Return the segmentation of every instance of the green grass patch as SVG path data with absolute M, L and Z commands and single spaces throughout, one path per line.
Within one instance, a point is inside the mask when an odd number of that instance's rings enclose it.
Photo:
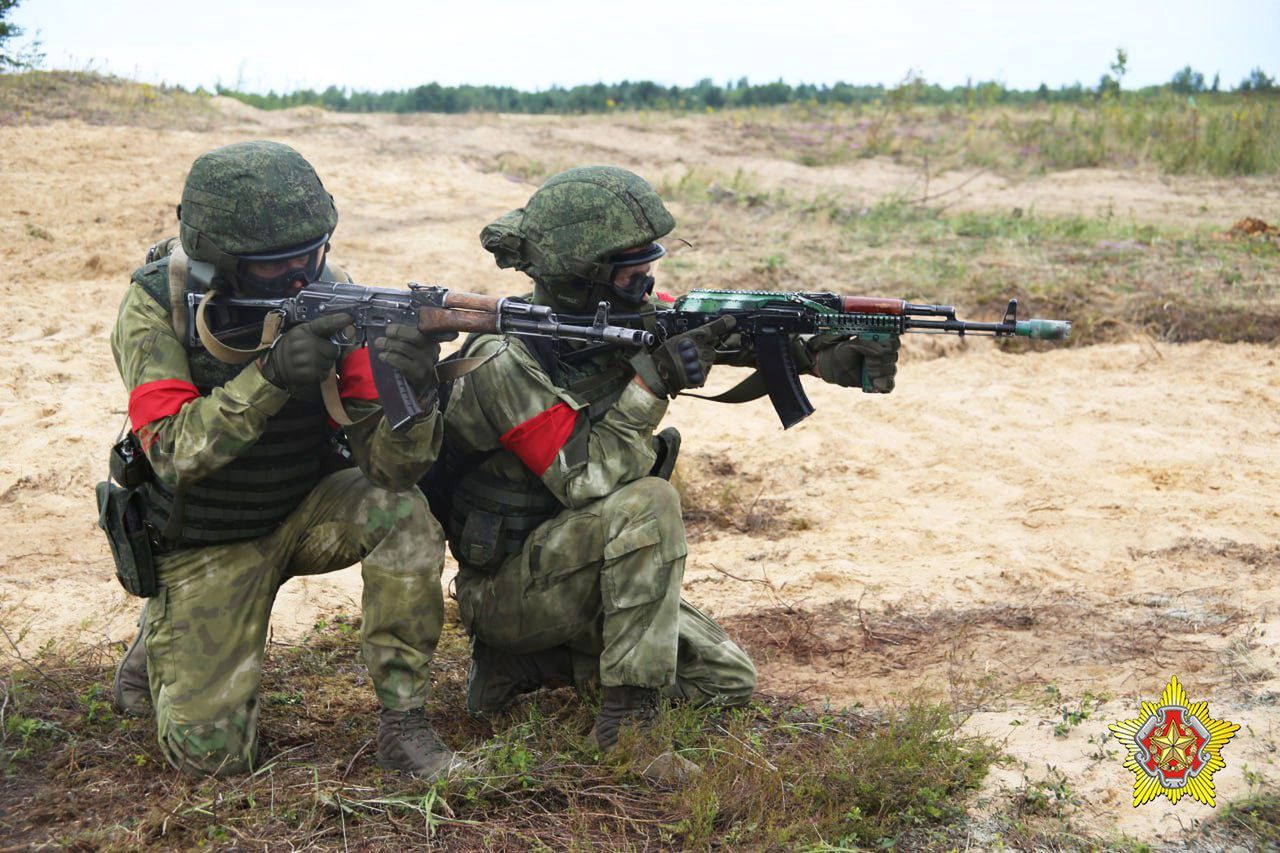
M 956 305 L 967 319 L 997 320 L 1010 297 L 1019 299 L 1021 315 L 1072 320 L 1070 345 L 1079 346 L 1146 335 L 1166 341 L 1272 342 L 1280 335 L 1280 244 L 1266 237 L 1156 226 L 1114 216 L 1044 215 L 1032 209 L 991 212 L 951 211 L 896 195 L 860 204 L 838 196 L 800 197 L 786 191 L 754 192 L 751 175 L 714 175 L 690 170 L 688 178 L 670 183 L 684 203 L 697 209 L 684 215 L 685 221 L 713 221 L 716 230 L 713 251 L 680 253 L 679 264 L 667 266 L 675 291 L 706 287 L 776 290 L 824 290 Z M 1044 348 L 1019 340 L 1004 345 L 1016 349 Z M 714 251 L 720 245 L 733 247 L 731 254 Z
M 391 849 L 433 841 L 455 849 L 510 848 L 561 849 L 650 847 L 780 849 L 817 846 L 941 845 L 964 824 L 966 804 L 998 753 L 991 743 L 958 735 L 953 715 L 943 706 L 913 703 L 872 717 L 806 707 L 764 696 L 747 708 L 709 713 L 669 707 L 658 717 L 658 733 L 704 770 L 679 788 L 654 787 L 641 777 L 633 753 L 603 761 L 586 744 L 594 708 L 569 690 L 539 693 L 490 726 L 462 714 L 467 645 L 455 625 L 448 628 L 437 656 L 437 680 L 428 712 L 445 741 L 466 753 L 483 768 L 477 776 L 428 785 L 379 770 L 373 760 L 377 710 L 349 620 L 327 620 L 302 642 L 269 646 L 262 686 L 262 766 L 250 777 L 229 780 L 189 779 L 168 768 L 154 743 L 153 721 L 121 718 L 105 705 L 115 648 L 46 651 L 12 669 L 5 679 L 0 831 L 10 844 L 106 848 L 285 845 Z
M 1222 843 L 1231 842 L 1249 849 L 1268 850 L 1280 849 L 1280 793 L 1258 793 L 1248 797 L 1221 805 L 1216 815 L 1202 827 L 1201 833 Z
M 1118 168 L 1147 167 L 1169 174 L 1258 175 L 1280 172 L 1280 96 L 1261 93 L 1188 97 L 1167 91 L 1104 96 L 1065 104 L 919 104 L 907 99 L 886 99 L 877 103 L 846 106 L 793 105 L 726 113 L 718 120 L 741 148 L 781 155 L 807 166 L 829 166 L 879 156 L 940 170 L 961 167 L 989 168 L 1009 175 L 1026 175 L 1081 168 L 1105 167 Z

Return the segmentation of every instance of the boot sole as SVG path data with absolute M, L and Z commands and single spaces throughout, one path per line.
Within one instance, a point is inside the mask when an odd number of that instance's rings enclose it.
M 376 760 L 377 765 L 384 770 L 405 773 L 419 780 L 430 782 L 434 782 L 454 774 L 472 769 L 471 765 L 467 762 L 456 758 L 447 766 L 428 774 L 418 772 L 389 762 L 378 756 Z

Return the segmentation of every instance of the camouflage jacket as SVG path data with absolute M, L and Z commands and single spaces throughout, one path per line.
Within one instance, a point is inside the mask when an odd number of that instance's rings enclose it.
M 139 438 L 157 478 L 171 489 L 190 487 L 247 451 L 260 437 L 269 419 L 285 406 L 291 395 L 267 381 L 253 361 L 225 382 L 208 390 L 195 388 L 187 350 L 174 331 L 168 308 L 157 302 L 143 286 L 147 276 L 165 276 L 165 263 L 153 263 L 139 269 L 123 297 L 110 341 L 119 372 L 130 395 L 129 411 L 132 428 Z M 357 422 L 345 429 L 353 458 L 369 480 L 380 487 L 399 491 L 415 484 L 438 454 L 442 435 L 439 412 L 401 433 L 393 433 L 381 416 L 381 409 L 367 382 L 344 382 L 339 381 L 348 414 Z
M 597 373 L 613 371 L 621 392 L 593 410 L 589 399 L 556 384 L 521 340 L 490 335 L 477 338 L 468 349 L 468 355 L 490 357 L 481 366 L 454 383 L 445 414 L 446 451 L 452 460 L 483 458 L 479 470 L 515 487 L 536 491 L 541 483 L 564 507 L 577 508 L 606 496 L 622 485 L 648 475 L 656 458 L 652 443 L 653 432 L 667 410 L 668 403 L 634 382 L 622 352 L 614 350 L 592 366 Z

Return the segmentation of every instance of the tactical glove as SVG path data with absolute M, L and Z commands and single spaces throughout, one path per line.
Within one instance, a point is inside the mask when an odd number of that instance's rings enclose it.
M 824 381 L 846 387 L 863 387 L 863 376 L 864 368 L 871 382 L 871 393 L 890 393 L 894 387 L 900 342 L 897 336 L 892 336 L 886 341 L 862 340 L 857 337 L 829 342 L 822 342 L 813 348 L 817 373 Z
M 715 346 L 737 325 L 734 316 L 724 316 L 711 323 L 671 337 L 658 344 L 650 351 L 637 353 L 630 361 L 637 374 L 647 387 L 657 396 L 675 397 L 682 389 L 702 387 L 715 360 Z
M 352 323 L 351 315 L 343 313 L 324 316 L 305 324 L 292 328 L 280 337 L 259 363 L 264 377 L 274 385 L 293 391 L 298 388 L 317 385 L 329 375 L 340 353 L 340 347 L 329 339 L 332 335 Z
M 435 371 L 440 349 L 439 343 L 420 331 L 414 326 L 398 324 L 387 325 L 385 336 L 376 340 L 377 358 L 403 375 L 420 399 L 435 388 L 438 382 Z

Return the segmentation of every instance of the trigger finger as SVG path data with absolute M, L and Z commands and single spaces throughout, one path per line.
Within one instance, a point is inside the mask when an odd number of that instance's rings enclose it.
M 308 330 L 319 337 L 328 337 L 352 324 L 354 318 L 348 313 L 327 314 L 319 317 L 307 324 Z
M 712 333 L 716 336 L 717 340 L 725 336 L 737 326 L 737 318 L 731 315 L 727 315 L 720 318 L 712 325 Z

